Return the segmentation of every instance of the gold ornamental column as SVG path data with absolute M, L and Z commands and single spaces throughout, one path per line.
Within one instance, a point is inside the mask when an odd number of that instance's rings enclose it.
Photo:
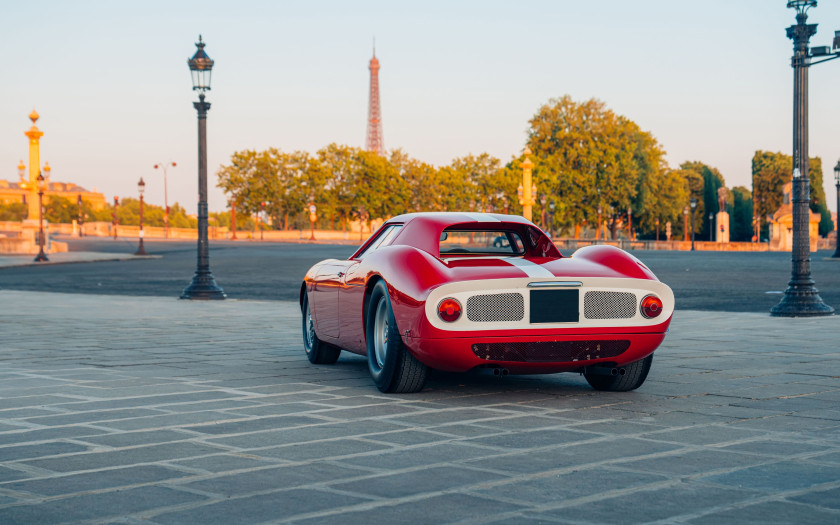
M 525 158 L 521 165 L 523 171 L 522 182 L 518 189 L 519 199 L 520 203 L 523 207 L 523 217 L 530 221 L 532 220 L 532 208 L 536 201 L 536 187 L 532 182 L 532 171 L 534 164 L 529 157 L 532 153 L 530 149 L 526 147 L 524 151 Z
M 37 179 L 40 172 L 40 158 L 39 141 L 44 133 L 38 129 L 35 123 L 39 118 L 39 114 L 33 109 L 29 117 L 32 122 L 32 127 L 25 134 L 29 139 L 29 178 L 26 182 L 28 210 L 28 214 L 27 218 L 30 220 L 38 220 L 39 215 L 38 192 L 38 183 Z

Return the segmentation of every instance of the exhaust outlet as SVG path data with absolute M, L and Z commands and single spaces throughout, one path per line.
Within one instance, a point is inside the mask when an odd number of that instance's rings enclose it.
M 506 376 L 509 374 L 509 370 L 505 368 L 495 368 L 494 367 L 493 372 L 495 376 L 500 377 Z
M 626 372 L 625 368 L 619 368 L 618 371 L 618 375 L 623 376 L 627 373 Z

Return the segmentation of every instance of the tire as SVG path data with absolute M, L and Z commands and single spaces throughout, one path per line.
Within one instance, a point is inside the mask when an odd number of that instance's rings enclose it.
M 606 375 L 584 374 L 587 381 L 595 390 L 621 392 L 634 390 L 640 387 L 645 381 L 650 370 L 653 358 L 652 354 L 643 359 L 624 366 L 625 374 L 616 376 Z
M 399 333 L 385 282 L 380 280 L 374 287 L 367 307 L 365 329 L 367 343 L 368 367 L 374 382 L 382 393 L 412 393 L 421 391 L 427 380 L 428 368 L 414 357 L 404 345 Z
M 314 324 L 309 307 L 308 294 L 304 293 L 302 308 L 302 334 L 305 352 L 310 362 L 314 364 L 333 364 L 338 360 L 341 349 L 333 345 L 324 342 L 319 339 L 315 331 Z

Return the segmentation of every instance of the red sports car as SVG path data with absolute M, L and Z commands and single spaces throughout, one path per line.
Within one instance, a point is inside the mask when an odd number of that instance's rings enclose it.
M 373 381 L 382 392 L 415 392 L 423 389 L 429 368 L 447 371 L 466 371 L 477 368 L 491 368 L 498 375 L 566 372 L 581 372 L 592 387 L 600 390 L 625 391 L 640 387 L 647 377 L 654 353 L 665 337 L 674 309 L 674 294 L 640 260 L 617 248 L 603 245 L 580 248 L 570 257 L 563 257 L 543 231 L 520 216 L 478 213 L 418 213 L 398 216 L 386 222 L 347 260 L 324 260 L 307 272 L 300 291 L 304 348 L 311 363 L 334 364 L 342 349 L 366 356 Z

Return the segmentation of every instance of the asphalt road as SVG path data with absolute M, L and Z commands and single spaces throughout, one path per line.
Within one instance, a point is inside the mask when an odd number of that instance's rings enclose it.
M 766 312 L 777 303 L 790 278 L 791 266 L 790 253 L 766 252 L 749 253 L 721 252 L 633 251 L 635 255 L 653 270 L 659 278 L 674 289 L 678 309 L 755 312 Z M 146 241 L 146 249 L 150 254 L 161 255 L 158 259 L 0 268 L 0 288 L 23 290 L 116 295 L 177 297 L 192 279 L 196 264 L 196 242 Z M 296 300 L 300 282 L 309 266 L 325 258 L 345 258 L 354 251 L 355 246 L 339 245 L 213 241 L 211 245 L 211 269 L 218 283 L 232 299 Z M 840 308 L 840 262 L 822 261 L 833 252 L 827 251 L 812 254 L 812 274 L 822 297 L 827 304 Z M 84 239 L 65 238 L 70 244 L 70 251 L 87 251 L 131 253 L 136 250 L 136 240 Z

